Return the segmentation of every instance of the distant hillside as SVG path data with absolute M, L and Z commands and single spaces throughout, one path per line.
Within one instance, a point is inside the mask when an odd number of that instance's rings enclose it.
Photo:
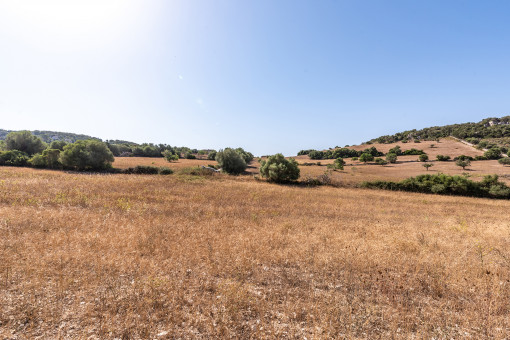
M 90 139 L 101 140 L 101 139 L 95 137 L 87 136 L 89 135 L 78 134 L 63 132 L 47 131 L 43 131 L 35 130 L 36 131 L 31 131 L 33 134 L 41 138 L 44 142 L 49 143 L 56 140 L 61 141 L 65 141 L 69 143 L 73 143 L 78 140 L 86 140 Z M 6 130 L 0 129 L 0 140 L 4 140 L 8 133 L 13 132 L 10 130 Z
M 453 136 L 462 139 L 496 139 L 510 137 L 510 116 L 506 116 L 499 118 L 487 118 L 477 123 L 467 123 L 442 126 L 438 126 L 426 128 L 419 130 L 414 129 L 390 135 L 382 136 L 371 140 L 367 143 L 392 143 L 400 141 L 423 140 L 435 140 L 449 136 Z

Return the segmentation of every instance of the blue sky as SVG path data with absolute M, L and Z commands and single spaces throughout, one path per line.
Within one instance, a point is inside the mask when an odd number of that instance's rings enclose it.
M 408 129 L 480 120 L 485 117 L 508 115 L 510 94 L 510 2 L 506 1 L 304 1 L 296 0 L 218 1 L 200 0 L 162 1 L 97 0 L 79 1 L 49 0 L 0 0 L 0 129 L 52 130 L 87 134 L 105 139 L 118 139 L 205 148 L 243 147 L 257 155 L 278 153 L 294 155 L 301 149 L 330 147 L 357 144 L 375 137 Z

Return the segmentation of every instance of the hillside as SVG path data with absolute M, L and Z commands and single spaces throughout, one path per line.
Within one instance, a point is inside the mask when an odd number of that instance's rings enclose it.
M 34 133 L 33 134 L 41 138 L 44 142 L 49 143 L 56 140 L 61 141 L 65 141 L 71 143 L 73 143 L 78 140 L 82 140 L 93 139 L 100 140 L 99 138 L 88 136 L 89 135 L 70 133 L 66 132 L 46 131 L 35 130 L 30 132 Z M 4 140 L 7 135 L 14 130 L 6 130 L 0 129 L 0 140 Z
M 510 116 L 505 116 L 500 118 L 486 118 L 477 123 L 467 123 L 430 127 L 419 130 L 414 129 L 397 133 L 393 135 L 387 135 L 372 139 L 366 143 L 392 143 L 400 141 L 423 140 L 438 140 L 436 139 L 452 136 L 462 139 L 473 139 L 478 142 L 482 139 L 491 139 L 492 142 L 498 144 L 507 144 L 508 140 L 498 140 L 506 137 L 510 137 Z

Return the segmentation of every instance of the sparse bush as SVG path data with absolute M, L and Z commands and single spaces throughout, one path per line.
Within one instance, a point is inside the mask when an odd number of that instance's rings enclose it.
M 429 158 L 427 154 L 423 154 L 419 155 L 419 161 L 421 162 L 425 162 L 429 160 Z
M 80 170 L 103 170 L 111 168 L 111 164 L 114 160 L 114 156 L 105 143 L 95 140 L 80 140 L 74 143 L 66 145 L 63 152 L 61 154 L 61 162 L 65 167 Z
M 299 178 L 300 172 L 297 162 L 292 158 L 286 159 L 281 153 L 274 155 L 261 162 L 260 171 L 261 176 L 268 179 L 270 181 L 279 183 L 286 182 L 294 181 Z
M 337 158 L 334 163 L 334 168 L 336 169 L 343 170 L 345 165 L 345 160 L 344 162 L 343 158 Z
M 226 148 L 217 152 L 216 156 L 216 160 L 223 171 L 229 174 L 236 175 L 241 174 L 245 170 L 247 166 L 245 161 L 240 154 L 231 148 Z

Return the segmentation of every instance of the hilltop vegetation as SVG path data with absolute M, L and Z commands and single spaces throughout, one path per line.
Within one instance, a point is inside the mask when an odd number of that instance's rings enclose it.
M 506 116 L 499 118 L 487 118 L 477 123 L 467 123 L 430 127 L 418 130 L 415 129 L 401 132 L 391 135 L 382 136 L 371 140 L 366 143 L 394 143 L 399 141 L 426 140 L 435 140 L 451 136 L 461 139 L 477 141 L 484 139 L 497 139 L 510 137 L 510 116 Z

